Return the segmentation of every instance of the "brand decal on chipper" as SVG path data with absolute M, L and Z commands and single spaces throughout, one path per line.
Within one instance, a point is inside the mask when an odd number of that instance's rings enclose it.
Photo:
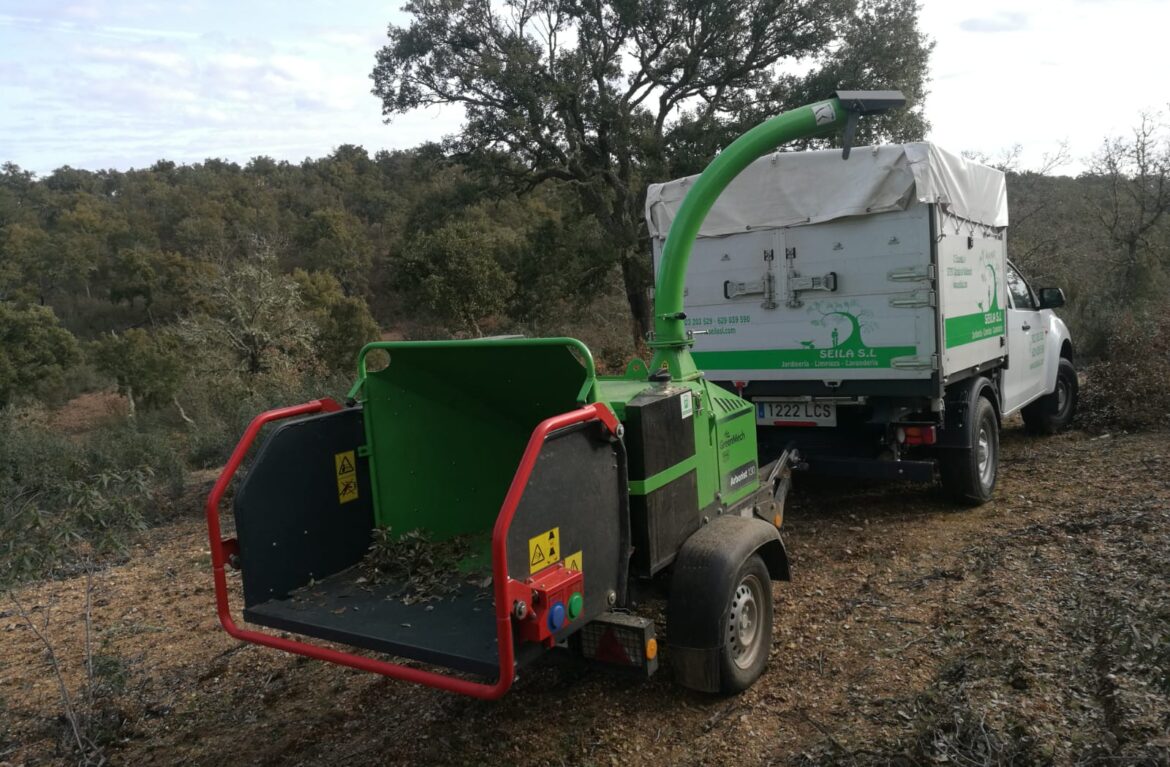
M 725 432 L 722 440 L 721 440 L 719 445 L 720 449 L 724 449 L 744 440 L 746 437 L 743 431 L 735 434 L 730 434 Z
M 680 397 L 681 418 L 684 420 L 691 417 L 693 413 L 693 401 L 692 392 L 688 391 L 683 393 Z
M 834 122 L 836 119 L 835 111 L 832 104 L 828 102 L 823 102 L 813 106 L 812 109 L 817 126 L 824 125 Z
M 733 489 L 750 481 L 755 478 L 757 471 L 757 466 L 755 462 L 744 465 L 732 471 L 728 478 L 728 488 Z

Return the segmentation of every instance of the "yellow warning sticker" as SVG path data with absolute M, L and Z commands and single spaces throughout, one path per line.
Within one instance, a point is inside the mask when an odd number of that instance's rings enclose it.
M 555 527 L 545 532 L 529 539 L 528 545 L 530 574 L 535 572 L 560 560 L 560 550 L 559 527 Z
M 355 500 L 359 497 L 358 493 L 355 458 L 355 451 L 351 450 L 335 454 L 335 473 L 338 491 L 339 503 L 344 503 Z
M 582 572 L 583 568 L 583 554 L 580 550 L 565 558 L 564 563 L 566 570 L 576 572 Z

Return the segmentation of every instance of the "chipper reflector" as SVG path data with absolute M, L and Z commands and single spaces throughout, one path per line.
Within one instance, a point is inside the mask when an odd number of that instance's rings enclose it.
M 587 659 L 629 669 L 649 676 L 658 669 L 657 644 L 653 620 L 624 613 L 605 613 L 580 630 L 582 655 Z

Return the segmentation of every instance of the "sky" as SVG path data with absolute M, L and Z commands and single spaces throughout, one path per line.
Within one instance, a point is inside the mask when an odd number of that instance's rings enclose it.
M 258 154 L 293 161 L 323 156 L 342 144 L 358 144 L 369 150 L 405 148 L 458 131 L 462 113 L 455 108 L 420 110 L 384 124 L 368 77 L 389 23 L 406 23 L 398 2 L 291 0 L 0 0 L 0 158 L 44 175 L 63 165 L 87 169 L 145 167 L 162 158 L 186 164 L 213 157 L 244 163 Z M 1127 134 L 1143 111 L 1170 111 L 1166 32 L 1170 27 L 1170 0 L 1032 0 L 968 2 L 924 0 L 919 26 L 935 41 L 926 111 L 932 128 L 928 138 L 953 151 L 977 151 L 994 158 L 1019 143 L 1024 167 L 1036 167 L 1065 140 L 1072 160 L 1056 172 L 1078 173 L 1107 136 Z

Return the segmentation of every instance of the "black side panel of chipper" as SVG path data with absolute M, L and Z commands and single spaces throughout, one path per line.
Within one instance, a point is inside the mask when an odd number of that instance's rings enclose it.
M 320 580 L 358 562 L 367 551 L 374 522 L 367 459 L 356 454 L 365 441 L 361 407 L 287 422 L 274 429 L 264 442 L 236 494 L 233 508 L 239 544 L 245 608 L 274 599 L 282 599 L 311 580 Z M 352 452 L 357 498 L 347 487 L 345 503 L 341 499 L 336 455 Z
M 653 575 L 671 563 L 685 540 L 701 526 L 701 514 L 697 504 L 697 475 L 694 469 L 667 484 L 645 495 L 632 495 L 630 499 L 632 533 L 634 546 L 631 568 L 635 574 L 643 576 Z
M 610 609 L 608 594 L 612 591 L 619 603 L 624 603 L 630 546 L 629 517 L 625 455 L 621 441 L 611 440 L 601 424 L 587 423 L 554 432 L 546 440 L 514 516 L 507 541 L 508 570 L 511 578 L 523 581 L 552 562 L 530 563 L 529 540 L 557 528 L 555 560 L 562 562 L 578 551 L 582 553 L 582 572 L 584 580 L 584 605 L 582 615 L 556 635 L 558 639 L 564 638 L 593 618 Z M 542 555 L 553 559 L 543 548 Z
M 642 480 L 659 473 L 692 456 L 695 451 L 694 416 L 683 417 L 682 398 L 684 393 L 690 396 L 690 391 L 682 389 L 651 389 L 641 393 L 626 405 L 625 438 L 628 453 L 630 480 Z
M 626 406 L 625 438 L 629 459 L 631 481 L 644 481 L 695 456 L 694 418 L 691 407 L 683 408 L 683 396 L 692 397 L 690 390 L 678 388 L 644 390 Z M 701 514 L 698 503 L 696 473 L 694 469 L 645 495 L 631 495 L 630 502 L 632 539 L 635 547 L 630 570 L 639 576 L 650 576 L 670 564 L 685 538 L 700 526 Z

